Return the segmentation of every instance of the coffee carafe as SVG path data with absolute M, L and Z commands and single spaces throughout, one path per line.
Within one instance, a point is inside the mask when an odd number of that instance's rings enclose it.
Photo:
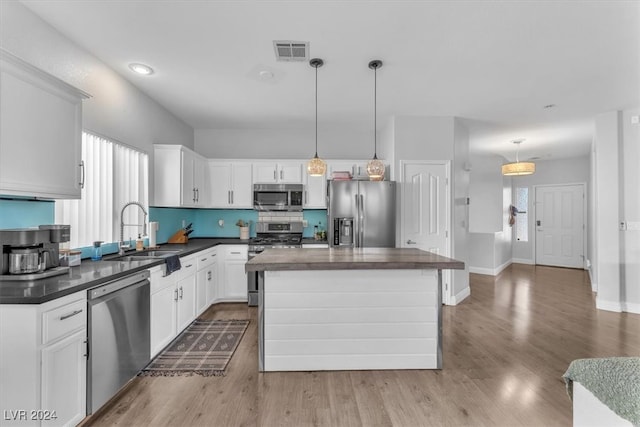
M 70 225 L 44 225 L 37 228 L 11 229 L 0 230 L 0 248 L 1 252 L 0 263 L 0 280 L 32 280 L 64 273 L 69 267 L 59 267 L 59 244 L 70 240 Z

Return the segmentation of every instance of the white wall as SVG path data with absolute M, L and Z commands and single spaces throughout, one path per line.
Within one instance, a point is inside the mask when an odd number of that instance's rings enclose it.
M 622 169 L 621 196 L 622 220 L 626 222 L 635 222 L 640 224 L 640 124 L 632 124 L 632 117 L 640 117 L 640 109 L 622 111 L 622 136 L 621 159 Z M 622 285 L 621 289 L 623 305 L 622 310 L 631 312 L 640 313 L 640 230 L 628 230 L 621 233 L 621 279 Z
M 469 174 L 464 169 L 464 164 L 468 162 L 469 150 L 468 131 L 459 119 L 452 117 L 396 116 L 393 125 L 394 169 L 400 171 L 400 160 L 447 160 L 451 162 L 452 183 L 449 184 L 452 190 L 451 225 L 452 257 L 461 261 L 465 262 L 465 269 L 453 271 L 453 295 L 468 295 L 469 290 L 468 271 L 468 234 L 469 214 L 466 202 L 469 192 Z
M 315 150 L 315 128 L 305 129 L 196 129 L 194 134 L 195 142 L 195 151 L 208 158 L 226 158 L 303 159 L 313 157 Z M 373 157 L 374 149 L 373 130 L 347 127 L 339 128 L 324 128 L 319 126 L 318 133 L 318 156 L 324 159 L 368 159 Z
M 596 280 L 598 287 L 596 306 L 601 309 L 616 311 L 621 311 L 621 287 L 620 274 L 621 270 L 620 233 L 618 229 L 618 222 L 621 218 L 620 211 L 620 177 L 618 172 L 620 136 L 619 131 L 620 113 L 615 111 L 598 115 L 595 120 L 595 164 L 597 177 L 596 186 L 596 250 L 597 258 L 593 261 L 597 266 L 597 273 Z
M 470 198 L 469 215 L 469 231 L 472 233 L 492 233 L 502 231 L 503 227 L 502 221 L 503 193 L 503 177 L 501 171 L 501 166 L 505 161 L 502 156 L 494 155 L 473 155 L 470 160 L 471 164 L 469 191 Z
M 67 38 L 20 3 L 15 1 L 0 1 L 0 46 L 33 65 L 90 94 L 93 97 L 83 102 L 83 128 L 134 147 L 152 155 L 154 143 L 180 144 L 193 148 L 193 129 L 159 104 L 135 87 L 131 83 L 81 47 Z M 153 192 L 153 159 L 150 158 L 150 191 Z M 149 200 L 153 200 L 152 193 Z
M 529 187 L 529 207 L 530 217 L 529 242 L 513 241 L 513 259 L 525 261 L 533 263 L 535 259 L 534 244 L 533 238 L 535 231 L 533 224 L 534 207 L 533 204 L 535 195 L 534 188 L 535 185 L 542 185 L 576 183 L 585 183 L 587 187 L 584 195 L 589 196 L 590 168 L 590 160 L 589 156 L 580 156 L 580 157 L 552 160 L 536 160 L 536 171 L 533 175 L 514 177 L 512 179 L 512 185 L 515 195 L 515 189 L 519 187 Z
M 483 191 L 495 193 L 496 187 L 499 191 L 499 199 L 491 198 L 491 206 L 483 206 L 482 214 L 486 216 L 493 216 L 485 219 L 500 231 L 474 232 L 469 232 L 469 266 L 470 272 L 492 275 L 497 275 L 512 262 L 512 227 L 508 224 L 509 214 L 509 208 L 512 202 L 511 178 L 502 176 L 500 166 L 505 160 L 498 156 L 498 158 L 484 164 L 485 166 L 489 163 L 498 169 L 486 170 L 479 174 L 486 179 L 488 175 L 495 175 L 493 171 L 497 170 L 498 179 L 492 176 L 474 189 L 479 192 L 471 194 L 472 201 L 470 207 L 473 208 L 477 198 L 484 198 L 481 189 L 486 185 L 492 185 Z M 474 187 L 474 182 L 478 179 L 472 171 L 470 189 Z M 486 156 L 479 158 L 473 157 L 472 164 L 476 164 Z M 482 224 L 482 218 L 477 218 L 478 223 Z M 478 166 L 473 166 L 474 171 Z

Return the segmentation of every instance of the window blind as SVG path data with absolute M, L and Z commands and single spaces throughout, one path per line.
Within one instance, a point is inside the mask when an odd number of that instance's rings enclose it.
M 148 158 L 146 154 L 102 137 L 83 131 L 82 142 L 82 156 L 86 168 L 85 183 L 80 200 L 60 200 L 55 202 L 55 222 L 59 224 L 71 224 L 70 247 L 77 248 L 92 245 L 94 241 L 114 242 L 119 240 L 120 210 L 129 201 L 138 201 L 148 210 Z M 125 224 L 143 224 L 143 213 L 137 207 L 130 207 L 125 213 Z M 142 232 L 142 226 L 137 230 L 131 227 L 125 227 L 125 240 L 130 236 L 135 237 Z

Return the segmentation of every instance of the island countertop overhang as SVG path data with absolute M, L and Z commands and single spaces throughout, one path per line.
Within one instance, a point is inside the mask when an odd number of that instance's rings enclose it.
M 388 269 L 465 269 L 464 263 L 460 261 L 422 250 L 411 248 L 357 248 L 353 249 L 339 248 L 320 249 L 304 248 L 275 248 L 266 250 L 247 262 L 245 266 L 245 271 L 281 271 L 304 270 L 351 270 L 356 269 L 365 270 Z

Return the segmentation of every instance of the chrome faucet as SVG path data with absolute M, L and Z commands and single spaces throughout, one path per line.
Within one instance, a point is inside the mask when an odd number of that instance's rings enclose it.
M 144 207 L 140 202 L 132 201 L 125 204 L 122 209 L 120 215 L 120 239 L 118 243 L 118 255 L 124 255 L 125 249 L 129 249 L 131 246 L 131 244 L 124 244 L 124 226 L 143 226 L 143 235 L 147 236 L 147 218 L 148 214 Z M 141 209 L 144 214 L 143 224 L 124 224 L 124 212 L 126 208 L 131 205 L 136 205 Z

